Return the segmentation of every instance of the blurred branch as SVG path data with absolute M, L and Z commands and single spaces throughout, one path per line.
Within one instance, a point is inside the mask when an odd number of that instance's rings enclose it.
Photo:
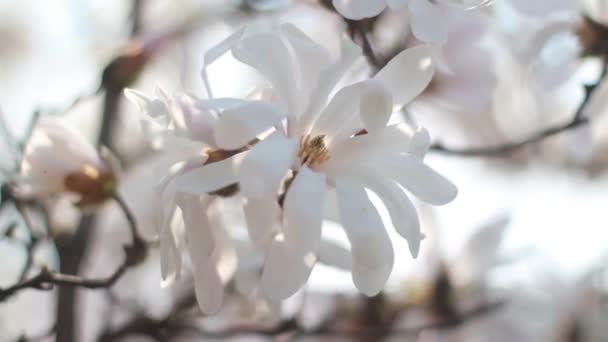
M 571 121 L 563 124 L 548 128 L 519 142 L 509 143 L 494 146 L 484 147 L 462 148 L 452 148 L 444 145 L 438 142 L 431 146 L 431 150 L 448 155 L 468 157 L 478 157 L 482 156 L 491 157 L 495 157 L 518 150 L 526 146 L 536 144 L 548 138 L 589 123 L 589 119 L 585 115 L 585 111 L 591 99 L 600 83 L 605 80 L 608 73 L 608 61 L 604 60 L 600 76 L 596 82 L 585 86 L 585 95 L 576 112 Z
M 30 279 L 21 281 L 14 285 L 0 290 L 0 303 L 22 290 L 27 289 L 50 290 L 53 285 L 69 287 L 77 287 L 91 289 L 109 288 L 125 273 L 127 269 L 140 263 L 145 257 L 147 253 L 147 247 L 145 243 L 138 234 L 136 225 L 132 215 L 122 200 L 117 200 L 131 226 L 132 242 L 124 246 L 125 255 L 125 259 L 121 265 L 108 277 L 91 279 L 69 274 L 52 271 L 44 267 L 42 271 Z

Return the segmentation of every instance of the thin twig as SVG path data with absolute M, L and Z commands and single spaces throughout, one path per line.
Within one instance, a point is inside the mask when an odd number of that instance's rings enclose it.
M 45 290 L 51 289 L 53 285 L 68 287 L 77 287 L 91 289 L 109 288 L 125 273 L 128 268 L 138 264 L 143 260 L 147 252 L 147 247 L 145 243 L 137 233 L 137 227 L 134 218 L 125 204 L 122 200 L 117 200 L 129 223 L 131 233 L 133 242 L 124 246 L 125 254 L 125 260 L 112 274 L 107 277 L 90 279 L 71 274 L 67 274 L 49 270 L 45 268 L 35 276 L 27 280 L 23 280 L 16 284 L 7 288 L 0 289 L 0 303 L 20 291 L 28 288 L 32 289 Z

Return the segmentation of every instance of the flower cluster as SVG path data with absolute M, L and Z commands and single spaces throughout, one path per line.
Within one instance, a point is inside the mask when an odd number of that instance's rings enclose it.
M 408 48 L 396 56 L 372 78 L 348 84 L 346 74 L 362 56 L 359 47 L 344 36 L 339 58 L 333 60 L 327 50 L 310 39 L 293 25 L 285 24 L 272 30 L 262 30 L 250 27 L 240 30 L 213 48 L 205 57 L 207 65 L 229 51 L 236 60 L 257 70 L 268 83 L 256 89 L 246 99 L 226 98 L 199 99 L 188 95 L 169 96 L 153 99 L 133 90 L 126 92 L 144 113 L 161 124 L 167 134 L 207 146 L 177 165 L 159 187 L 165 202 L 160 236 L 165 280 L 171 280 L 179 274 L 181 266 L 179 246 L 181 237 L 171 226 L 175 205 L 181 207 L 188 243 L 202 242 L 190 248 L 196 281 L 205 283 L 197 293 L 202 309 L 209 312 L 219 309 L 217 298 L 202 294 L 219 287 L 218 270 L 213 266 L 214 238 L 205 219 L 207 205 L 216 198 L 240 194 L 250 239 L 260 250 L 265 259 L 259 287 L 264 296 L 273 301 L 281 301 L 296 293 L 305 283 L 319 257 L 322 240 L 322 227 L 328 200 L 335 197 L 341 222 L 349 241 L 353 282 L 362 293 L 372 296 L 381 291 L 393 268 L 394 256 L 392 244 L 376 206 L 383 205 L 388 211 L 392 226 L 407 240 L 412 256 L 417 256 L 423 236 L 415 209 L 406 191 L 425 202 L 436 205 L 446 204 L 455 198 L 457 191 L 454 185 L 424 163 L 423 158 L 430 145 L 430 136 L 424 128 L 414 129 L 405 124 L 388 124 L 393 110 L 409 103 L 426 88 L 433 75 L 430 48 L 424 47 Z M 372 201 L 368 192 L 373 192 L 381 202 Z

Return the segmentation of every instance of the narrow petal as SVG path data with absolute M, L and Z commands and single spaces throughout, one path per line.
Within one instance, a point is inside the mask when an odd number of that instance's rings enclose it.
M 316 261 L 315 257 L 312 253 L 304 255 L 295 253 L 284 242 L 279 234 L 275 239 L 269 249 L 262 275 L 262 288 L 264 292 L 271 300 L 280 301 L 288 298 L 296 293 L 306 283 Z
M 350 271 L 352 270 L 352 261 L 351 254 L 349 250 L 331 241 L 322 240 L 317 249 L 317 254 L 319 264 L 320 263 L 340 269 Z
M 290 52 L 287 46 L 280 36 L 275 33 L 265 32 L 261 32 L 249 36 L 242 39 L 237 45 L 232 48 L 232 53 L 235 59 L 256 69 L 270 82 L 274 89 L 279 94 L 282 101 L 289 109 L 294 108 L 296 93 L 296 86 L 293 81 L 293 73 L 297 70 Z
M 271 241 L 274 236 L 279 230 L 278 225 L 280 212 L 276 197 L 277 196 L 268 196 L 270 197 L 256 199 L 252 198 L 247 199 L 243 207 L 249 235 L 250 239 L 256 244 L 260 246 L 265 247 L 269 241 Z
M 302 98 L 299 102 L 303 103 L 309 100 L 314 87 L 318 83 L 321 72 L 330 66 L 331 62 L 330 56 L 327 50 L 322 46 L 312 40 L 295 26 L 291 24 L 283 24 L 281 27 L 281 32 L 292 47 L 295 54 L 299 71 L 299 94 L 298 98 Z M 305 108 L 298 106 L 297 114 L 301 113 Z
M 428 0 L 411 0 L 409 7 L 410 13 L 412 32 L 417 39 L 424 42 L 441 45 L 448 41 L 448 27 L 446 15 L 442 9 Z
M 286 175 L 297 154 L 298 142 L 291 139 L 287 139 L 281 132 L 276 132 L 257 144 L 248 152 L 240 166 L 238 172 L 238 177 L 241 190 L 246 197 L 251 198 L 258 198 L 272 195 L 276 195 L 281 182 Z
M 361 99 L 360 110 L 360 115 L 364 125 L 368 132 L 376 131 L 386 127 L 392 113 L 393 106 L 392 95 L 384 86 L 381 82 L 373 79 L 365 83 L 365 88 Z
M 241 161 L 246 153 L 241 153 L 226 159 L 205 165 L 175 177 L 173 181 L 168 185 L 165 191 L 174 193 L 181 192 L 198 195 L 213 192 L 237 182 L 236 167 Z
M 302 255 L 309 252 L 314 252 L 318 245 L 321 237 L 321 231 L 323 216 L 323 211 L 325 192 L 325 175 L 312 171 L 304 165 L 300 170 L 288 189 L 285 200 L 284 209 L 284 231 L 285 245 L 289 247 L 294 253 L 298 253 Z
M 413 204 L 399 184 L 392 180 L 387 178 L 376 172 L 372 171 L 361 178 L 363 185 L 378 195 L 387 209 L 394 227 L 399 234 L 408 241 L 409 248 L 411 253 L 414 258 L 418 256 L 420 244 L 423 236 L 420 230 L 420 225 L 417 213 Z
M 386 6 L 385 0 L 333 0 L 333 5 L 340 14 L 346 18 L 350 19 L 355 20 L 376 16 L 382 12 Z
M 327 103 L 330 94 L 337 84 L 342 78 L 348 69 L 352 67 L 355 63 L 362 55 L 361 48 L 356 44 L 347 36 L 343 35 L 341 41 L 341 55 L 338 61 L 331 65 L 322 72 L 318 82 L 313 91 L 309 105 L 306 111 L 301 115 L 298 127 L 299 131 L 297 132 L 299 136 L 305 135 L 309 132 L 310 128 Z
M 431 49 L 428 47 L 421 46 L 405 50 L 393 58 L 383 69 L 379 71 L 375 78 L 383 83 L 392 94 L 393 101 L 395 106 L 399 107 L 410 102 L 417 96 L 427 87 L 431 80 L 434 72 L 431 60 Z
M 352 261 L 352 275 L 355 286 L 363 293 L 368 296 L 375 296 L 382 290 L 392 270 L 394 259 L 394 253 L 391 242 L 376 209 L 369 199 L 363 187 L 348 179 L 343 178 L 336 180 L 336 190 L 340 215 L 344 228 L 351 245 Z
M 279 108 L 272 104 L 259 101 L 252 101 L 235 108 L 224 111 L 217 122 L 215 129 L 215 140 L 219 148 L 230 150 L 236 150 L 246 145 L 262 133 L 275 126 L 281 125 L 281 120 L 285 117 L 285 113 L 279 110 Z
M 170 286 L 178 279 L 181 272 L 182 263 L 181 261 L 181 257 L 176 247 L 174 237 L 170 229 L 161 229 L 159 240 L 160 246 L 161 278 L 162 278 L 161 287 L 165 287 Z
M 190 257 L 192 263 L 196 297 L 199 305 L 203 313 L 210 314 L 217 312 L 221 306 L 223 298 L 223 286 L 215 264 L 212 258 L 212 254 L 215 247 L 215 243 L 208 218 L 207 213 L 209 200 L 204 198 L 202 204 L 199 197 L 195 196 L 187 196 L 179 195 L 177 202 L 181 209 L 184 221 L 187 240 L 187 246 Z
M 392 178 L 422 201 L 435 205 L 443 205 L 452 201 L 456 196 L 458 191 L 455 185 L 418 159 L 411 155 L 402 154 L 404 155 L 392 156 L 382 161 L 378 167 L 383 174 Z

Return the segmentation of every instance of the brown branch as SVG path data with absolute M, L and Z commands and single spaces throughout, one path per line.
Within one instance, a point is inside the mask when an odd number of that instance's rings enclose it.
M 573 117 L 569 122 L 548 128 L 521 141 L 493 146 L 465 148 L 454 148 L 446 146 L 438 142 L 431 146 L 431 150 L 442 154 L 465 157 L 497 157 L 507 153 L 513 152 L 529 145 L 533 145 L 558 134 L 569 131 L 578 127 L 589 123 L 589 119 L 585 115 L 585 111 L 591 99 L 600 83 L 605 80 L 608 73 L 608 61 L 604 61 L 601 73 L 599 79 L 594 83 L 589 85 L 585 85 L 585 95 Z
M 91 289 L 109 288 L 125 273 L 128 268 L 138 264 L 144 259 L 147 253 L 147 247 L 145 243 L 138 234 L 136 224 L 132 215 L 120 197 L 116 196 L 117 201 L 125 214 L 131 228 L 133 242 L 124 246 L 125 255 L 125 259 L 121 265 L 109 276 L 102 278 L 89 279 L 75 275 L 58 272 L 43 268 L 42 271 L 30 279 L 21 281 L 14 285 L 0 290 L 0 303 L 22 290 L 27 289 L 50 290 L 53 286 L 76 287 Z

